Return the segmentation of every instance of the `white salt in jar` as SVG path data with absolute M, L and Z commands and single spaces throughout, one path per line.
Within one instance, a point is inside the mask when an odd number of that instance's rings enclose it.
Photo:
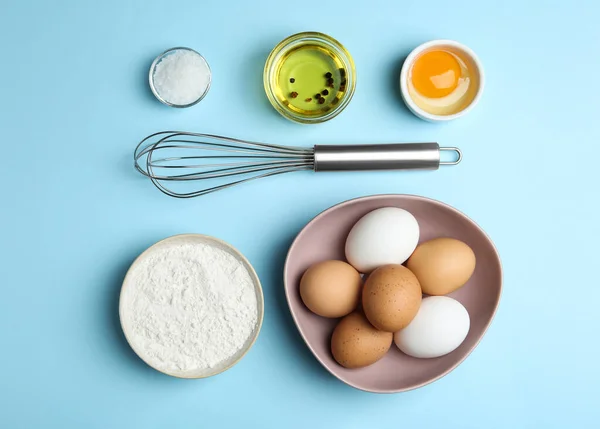
M 150 88 L 157 99 L 168 106 L 180 108 L 193 106 L 205 97 L 211 85 L 211 69 L 203 56 L 192 49 L 183 47 L 177 47 L 168 50 L 159 55 L 153 62 L 150 68 L 149 77 Z

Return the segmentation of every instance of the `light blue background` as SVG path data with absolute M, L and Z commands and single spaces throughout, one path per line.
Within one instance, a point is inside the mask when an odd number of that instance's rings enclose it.
M 597 1 L 410 1 L 396 2 L 218 1 L 68 1 L 56 2 L 4 1 L 0 4 L 0 147 L 1 151 L 0 332 L 0 428 L 328 428 L 597 428 L 599 417 L 599 257 L 598 172 L 600 72 L 600 7 Z M 503 260 L 505 283 L 499 312 L 482 343 L 460 367 L 442 380 L 413 392 L 385 396 L 361 392 L 342 384 L 322 369 L 299 338 L 286 306 L 281 278 L 284 257 L 293 237 L 314 215 L 339 201 L 377 193 L 412 193 L 439 199 L 458 208 L 479 223 L 495 241 Z M 266 314 L 259 341 L 241 363 L 220 376 L 195 382 L 170 378 L 147 367 L 129 349 L 120 330 L 117 313 L 119 286 L 130 263 L 147 246 L 170 235 L 188 232 L 207 233 L 233 243 L 250 259 L 264 283 Z M 433 141 L 463 149 L 465 158 L 461 166 L 422 173 L 321 174 L 299 173 L 276 177 L 194 200 L 175 200 L 163 195 L 132 169 L 132 151 L 140 138 L 162 129 L 181 129 L 289 144 Z M 355 98 L 340 116 L 326 124 L 305 127 L 286 121 L 269 106 L 262 88 L 262 69 L 269 50 L 284 37 L 303 30 L 324 31 L 341 41 L 354 56 L 359 77 Z M 443 125 L 424 123 L 406 112 L 396 85 L 403 57 L 417 44 L 435 38 L 453 38 L 474 48 L 485 66 L 488 84 L 482 101 L 468 117 Z M 167 108 L 151 97 L 146 78 L 149 63 L 160 51 L 181 44 L 203 52 L 213 69 L 213 85 L 206 99 L 188 111 Z

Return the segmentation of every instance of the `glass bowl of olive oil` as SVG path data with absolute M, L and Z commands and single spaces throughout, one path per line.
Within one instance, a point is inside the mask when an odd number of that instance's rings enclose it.
M 307 124 L 324 122 L 336 116 L 348 105 L 354 94 L 356 83 L 356 74 L 354 62 L 348 51 L 336 40 L 324 34 L 316 32 L 303 32 L 291 36 L 280 42 L 271 52 L 266 62 L 264 72 L 264 86 L 269 101 L 280 114 L 293 121 Z

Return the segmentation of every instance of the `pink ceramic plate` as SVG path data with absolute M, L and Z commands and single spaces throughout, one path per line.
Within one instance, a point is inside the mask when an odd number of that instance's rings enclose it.
M 348 201 L 335 206 L 318 215 L 298 234 L 289 251 L 284 270 L 285 293 L 292 315 L 301 334 L 312 353 L 331 374 L 349 385 L 362 390 L 380 393 L 402 392 L 423 386 L 444 376 L 460 364 L 478 344 L 493 319 L 501 295 L 502 271 L 499 256 L 492 242 L 482 229 L 465 215 L 453 208 L 440 202 L 422 197 L 407 195 L 377 195 Z M 326 319 L 312 313 L 304 305 L 299 294 L 299 281 L 304 272 L 311 264 L 328 259 L 344 259 L 345 240 L 352 226 L 366 213 L 381 207 L 399 207 L 410 211 L 416 218 L 420 227 L 420 242 L 437 237 L 452 237 L 462 240 L 474 250 L 477 260 L 475 272 L 466 285 L 449 295 L 462 303 L 469 312 L 471 323 L 469 334 L 460 347 L 448 355 L 433 359 L 416 359 L 403 354 L 393 345 L 388 353 L 381 360 L 370 366 L 358 369 L 347 369 L 341 366 L 333 359 L 330 349 L 330 337 L 338 319 Z

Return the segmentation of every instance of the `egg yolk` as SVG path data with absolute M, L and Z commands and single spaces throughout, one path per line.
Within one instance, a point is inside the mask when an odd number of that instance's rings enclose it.
M 450 53 L 445 51 L 430 51 L 423 54 L 416 59 L 412 69 L 412 82 L 417 92 L 429 98 L 439 98 L 444 97 L 452 93 L 457 86 L 461 75 L 461 70 L 460 65 L 456 57 Z

